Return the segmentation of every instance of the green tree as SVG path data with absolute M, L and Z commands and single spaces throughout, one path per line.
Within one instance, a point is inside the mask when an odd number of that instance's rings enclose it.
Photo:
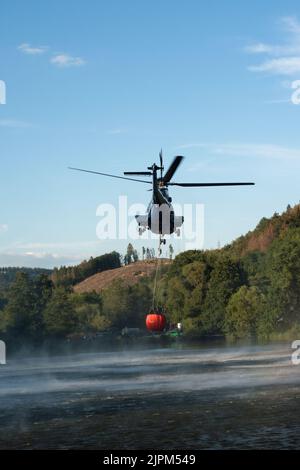
M 266 257 L 266 274 L 269 281 L 269 285 L 267 297 L 267 307 L 271 314 L 273 326 L 277 331 L 282 331 L 289 328 L 295 324 L 300 322 L 299 316 L 300 306 L 300 292 L 299 288 L 300 282 L 300 228 L 292 228 L 285 232 L 284 236 L 274 241 L 271 246 Z
M 225 325 L 224 329 L 227 335 L 239 338 L 255 336 L 257 325 L 260 315 L 265 311 L 265 299 L 262 293 L 258 289 L 256 286 L 248 287 L 244 285 L 237 292 L 232 295 L 226 308 L 225 321 Z
M 131 306 L 130 302 L 128 289 L 124 282 L 120 280 L 116 280 L 110 285 L 109 289 L 105 289 L 103 292 L 103 311 L 104 315 L 113 326 L 120 328 L 122 328 L 128 324 L 130 314 L 130 310 Z
M 198 337 L 201 333 L 201 326 L 199 320 L 199 318 L 186 318 L 182 320 L 183 331 L 185 336 L 192 337 Z
M 139 258 L 138 253 L 136 249 L 134 249 L 133 252 L 132 256 L 133 258 L 133 262 L 137 262 Z
M 6 333 L 9 338 L 13 338 L 15 342 L 27 340 L 32 341 L 38 339 L 43 333 L 43 328 L 41 314 L 41 310 L 44 306 L 45 298 L 44 283 L 46 278 L 41 278 L 35 286 L 34 281 L 29 278 L 29 275 L 22 272 L 17 272 L 14 283 L 10 287 L 7 296 L 7 303 L 2 314 L 0 324 L 0 330 Z
M 125 265 L 129 265 L 130 264 L 134 261 L 134 257 L 135 251 L 132 244 L 130 242 L 127 247 L 127 250 L 125 255 L 124 258 Z
M 70 297 L 70 293 L 63 287 L 57 287 L 54 292 L 44 312 L 44 320 L 46 331 L 50 336 L 57 337 L 64 337 L 76 331 L 76 327 L 78 326 L 78 320 Z
M 3 310 L 7 302 L 7 294 L 4 292 L 0 292 L 0 313 Z
M 134 327 L 144 325 L 144 318 L 150 306 L 151 298 L 151 292 L 147 284 L 141 282 L 129 287 L 122 280 L 117 280 L 111 284 L 110 288 L 103 291 L 103 313 L 112 325 L 118 328 L 122 328 L 126 326 Z
M 103 304 L 101 295 L 95 292 L 80 293 L 74 293 L 71 295 L 71 299 L 75 315 L 77 319 L 76 321 L 75 332 L 85 334 L 91 333 L 97 331 L 101 331 L 108 328 L 110 326 L 110 322 L 106 320 L 102 313 Z
M 174 322 L 181 322 L 184 316 L 185 306 L 185 300 L 187 295 L 187 291 L 183 284 L 182 280 L 176 277 L 172 277 L 168 282 L 166 303 L 167 309 L 170 319 Z
M 230 297 L 242 284 L 242 274 L 239 264 L 228 256 L 222 254 L 218 259 L 211 273 L 208 285 L 208 289 L 203 310 L 204 310 L 201 320 L 203 331 L 208 334 L 218 334 L 223 333 L 225 310 Z
M 97 313 L 91 320 L 90 324 L 93 331 L 101 332 L 102 331 L 108 330 L 112 325 L 108 318 L 106 317 L 102 314 Z
M 53 283 L 48 275 L 42 274 L 33 282 L 33 290 L 35 298 L 35 327 L 38 333 L 41 335 L 44 333 L 44 319 L 43 317 L 45 308 L 50 300 L 53 292 L 53 287 L 54 289 Z
M 188 291 L 185 296 L 185 303 L 184 307 L 185 317 L 194 317 L 198 316 L 202 313 L 207 289 L 208 285 L 208 270 L 207 265 L 203 262 L 197 261 L 188 264 L 182 268 L 183 282 L 185 287 Z

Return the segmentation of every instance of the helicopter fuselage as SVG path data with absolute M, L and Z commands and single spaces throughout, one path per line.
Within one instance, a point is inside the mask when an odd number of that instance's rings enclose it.
M 155 164 L 151 168 L 153 171 L 153 179 L 152 198 L 147 209 L 147 214 L 143 215 L 135 215 L 138 225 L 140 234 L 148 229 L 152 232 L 163 236 L 167 234 L 171 234 L 178 230 L 182 226 L 184 219 L 182 216 L 176 216 L 172 204 L 172 199 L 169 195 L 168 189 L 161 179 L 157 179 L 157 168 Z

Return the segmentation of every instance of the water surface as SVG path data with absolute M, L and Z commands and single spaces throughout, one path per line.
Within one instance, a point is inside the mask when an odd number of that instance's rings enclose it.
M 9 361 L 6 366 L 0 366 L 0 449 L 9 449 L 213 449 L 252 448 L 283 449 L 300 448 L 300 366 L 292 365 L 290 345 L 276 345 L 263 346 L 186 348 L 182 349 L 157 349 L 142 351 L 79 354 L 59 357 L 43 357 Z

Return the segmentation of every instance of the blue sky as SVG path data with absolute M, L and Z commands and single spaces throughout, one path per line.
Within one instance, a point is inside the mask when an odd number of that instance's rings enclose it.
M 113 180 L 67 170 L 68 165 L 119 174 L 126 170 L 142 170 L 156 159 L 162 146 L 167 164 L 178 153 L 187 157 L 176 175 L 176 181 L 255 181 L 257 186 L 248 188 L 186 189 L 176 188 L 171 192 L 175 202 L 205 204 L 205 248 L 215 248 L 219 241 L 222 245 L 253 228 L 261 218 L 284 210 L 287 204 L 299 203 L 300 138 L 299 125 L 300 107 L 291 102 L 292 82 L 300 79 L 300 7 L 297 1 L 250 2 L 228 1 L 115 1 L 32 1 L 2 0 L 0 9 L 0 79 L 6 82 L 6 105 L 0 105 L 0 265 L 50 266 L 73 262 L 115 249 L 124 253 L 127 241 L 99 241 L 96 236 L 96 208 L 101 202 L 117 204 L 119 195 L 128 195 L 129 203 L 147 203 L 149 195 L 143 185 Z M 173 245 L 177 251 L 183 247 L 175 239 Z M 144 244 L 136 242 L 138 250 Z

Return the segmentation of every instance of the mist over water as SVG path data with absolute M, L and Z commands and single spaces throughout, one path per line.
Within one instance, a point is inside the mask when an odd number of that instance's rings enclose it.
M 91 353 L 57 357 L 44 357 L 10 360 L 6 366 L 0 366 L 0 448 L 56 448 L 145 449 L 258 448 L 296 448 L 300 443 L 300 367 L 291 363 L 291 345 L 276 345 L 264 346 L 187 348 L 183 349 L 155 349 L 143 351 L 127 351 Z

